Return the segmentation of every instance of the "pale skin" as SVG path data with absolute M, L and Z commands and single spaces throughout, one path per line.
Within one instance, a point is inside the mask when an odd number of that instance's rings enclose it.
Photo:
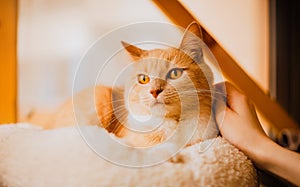
M 248 98 L 240 92 L 231 84 L 227 82 L 225 82 L 226 92 L 224 92 L 224 84 L 216 84 L 216 91 L 218 92 L 226 93 L 226 97 L 225 116 L 224 113 L 224 106 L 220 103 L 225 101 L 224 96 L 219 95 L 217 100 L 216 115 L 217 124 L 223 137 L 242 151 L 259 167 L 277 175 L 298 186 L 300 186 L 300 154 L 286 149 L 273 142 L 264 132 L 258 119 L 254 108 Z

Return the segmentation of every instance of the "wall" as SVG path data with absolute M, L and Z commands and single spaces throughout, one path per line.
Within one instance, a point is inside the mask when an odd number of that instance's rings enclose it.
M 150 1 L 146 0 L 134 0 L 128 1 L 112 0 L 108 1 L 86 0 L 62 0 L 58 1 L 46 0 L 19 0 L 18 59 L 19 72 L 18 76 L 19 88 L 19 106 L 20 110 L 19 115 L 21 118 L 33 109 L 45 110 L 44 109 L 51 110 L 71 96 L 73 80 L 74 75 L 80 59 L 91 45 L 100 37 L 108 32 L 121 26 L 139 22 L 151 21 L 168 22 L 168 18 Z
M 20 116 L 25 115 L 33 109 L 52 109 L 71 96 L 74 75 L 81 57 L 93 42 L 105 33 L 122 26 L 137 22 L 151 21 L 170 22 L 167 18 L 153 2 L 145 0 L 122 1 L 118 0 L 107 1 L 85 0 L 63 0 L 59 1 L 43 0 L 19 0 L 18 60 L 19 64 L 19 99 Z M 197 1 L 183 0 L 182 3 L 189 8 L 192 12 L 206 28 L 218 41 L 240 64 L 267 93 L 268 88 L 268 6 L 267 1 L 253 0 L 229 0 L 225 1 L 217 0 L 201 0 Z
M 181 0 L 180 2 L 184 4 L 191 12 L 194 15 L 199 19 L 199 21 L 204 27 L 218 42 L 222 47 L 226 49 L 239 64 L 256 82 L 266 93 L 268 93 L 269 87 L 269 19 L 268 0 L 196 0 L 198 1 L 190 0 Z

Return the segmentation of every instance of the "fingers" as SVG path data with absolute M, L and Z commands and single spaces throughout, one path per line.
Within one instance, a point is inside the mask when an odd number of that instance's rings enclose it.
M 225 119 L 225 115 L 227 115 L 232 112 L 227 106 L 225 100 L 224 102 L 223 98 L 217 99 L 219 98 L 217 98 L 214 104 L 214 109 L 215 117 L 217 124 L 219 127 L 220 130 L 221 128 L 221 127 Z M 219 97 L 221 96 L 216 96 Z
M 227 102 L 226 86 L 226 82 L 222 82 L 215 85 L 215 91 L 214 98 L 215 96 L 214 106 L 214 110 L 216 121 L 220 129 L 220 126 L 223 122 L 225 118 L 225 113 L 230 112 L 228 113 L 232 112 L 230 108 L 228 107 Z
M 244 107 L 249 105 L 249 103 L 247 97 L 235 88 L 231 83 L 227 82 L 223 82 L 215 85 L 215 88 L 216 92 L 220 92 L 226 95 L 226 104 L 228 108 L 235 112 L 242 111 L 246 108 Z

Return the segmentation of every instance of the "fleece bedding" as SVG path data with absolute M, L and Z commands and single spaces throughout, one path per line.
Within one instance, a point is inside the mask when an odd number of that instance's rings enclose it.
M 173 186 L 257 186 L 257 173 L 250 160 L 241 152 L 224 139 L 220 137 L 212 139 L 184 148 L 173 157 L 174 158 L 150 167 L 139 167 L 137 168 L 122 166 L 103 158 L 92 149 L 84 139 L 77 127 L 69 127 L 50 130 L 43 130 L 31 124 L 9 124 L 0 126 L 0 186 L 15 187 L 22 187 L 26 186 L 31 187 L 85 187 L 120 186 Z M 84 131 L 91 134 L 96 132 L 100 135 L 106 133 L 103 129 L 93 126 L 85 126 Z M 148 153 L 151 158 L 156 156 L 155 149 Z M 128 156 L 126 153 L 116 153 L 120 158 Z M 200 151 L 201 147 L 205 147 L 205 150 Z

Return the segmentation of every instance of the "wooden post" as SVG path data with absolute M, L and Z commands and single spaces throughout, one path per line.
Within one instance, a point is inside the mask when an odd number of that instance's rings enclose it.
M 16 102 L 17 100 L 17 64 L 16 55 L 17 27 L 17 0 L 1 0 L 0 3 L 0 123 L 9 123 L 16 122 L 17 106 Z

